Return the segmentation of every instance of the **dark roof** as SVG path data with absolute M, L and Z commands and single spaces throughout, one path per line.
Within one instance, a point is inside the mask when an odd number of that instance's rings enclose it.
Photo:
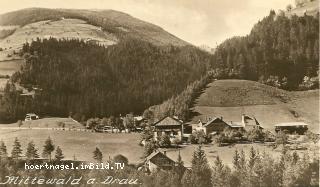
M 152 153 L 148 156 L 147 156 L 145 161 L 149 161 L 149 159 L 152 163 L 152 159 L 157 156 L 159 156 L 165 159 L 169 162 L 173 164 L 176 162 L 174 161 L 163 153 L 159 151 L 156 151 Z M 153 163 L 156 164 L 158 163 Z
M 228 124 L 221 119 L 219 118 L 214 118 L 210 120 L 205 124 L 203 125 L 204 127 L 208 126 L 213 123 L 216 122 L 222 122 L 226 124 Z
M 163 118 L 157 122 L 152 125 L 156 126 L 179 126 L 183 124 L 184 123 L 180 120 L 174 117 L 165 117 Z

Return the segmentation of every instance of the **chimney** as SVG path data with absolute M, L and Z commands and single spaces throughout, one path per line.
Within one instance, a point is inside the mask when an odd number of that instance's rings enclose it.
M 163 154 L 166 155 L 166 151 L 163 151 Z
M 221 115 L 220 119 L 223 120 L 223 117 Z
M 246 125 L 245 114 L 242 114 L 242 121 L 241 121 L 243 126 L 245 127 Z

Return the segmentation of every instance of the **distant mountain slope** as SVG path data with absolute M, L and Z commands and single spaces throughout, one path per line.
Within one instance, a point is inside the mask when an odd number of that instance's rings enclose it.
M 310 129 L 316 132 L 319 132 L 319 90 L 295 92 L 290 92 L 279 89 L 252 81 L 240 80 L 217 80 L 208 85 L 208 86 L 196 101 L 194 106 L 191 110 L 196 114 L 191 121 L 191 123 L 195 123 L 200 119 L 204 120 L 210 117 L 218 117 L 222 116 L 226 122 L 235 121 L 241 121 L 241 115 L 246 114 L 250 116 L 255 116 L 261 124 L 261 125 L 270 130 L 274 130 L 273 125 L 283 122 L 303 121 L 310 124 Z
M 286 15 L 289 16 L 297 15 L 298 16 L 303 16 L 304 14 L 314 16 L 316 16 L 319 11 L 319 0 L 315 0 L 311 1 L 310 0 L 306 0 L 306 1 L 297 4 L 297 7 L 291 10 L 286 12 Z
M 63 20 L 51 21 L 41 21 L 29 24 L 26 25 L 15 30 L 15 32 L 4 39 L 0 41 L 0 46 L 4 49 L 10 49 L 8 48 L 16 49 L 20 49 L 25 42 L 29 42 L 29 43 L 37 38 L 49 38 L 51 37 L 59 39 L 81 39 L 88 42 L 96 42 L 102 45 L 106 46 L 115 44 L 118 40 L 116 36 L 107 32 L 102 31 L 100 27 L 94 26 L 86 23 L 85 21 L 77 19 L 61 19 Z
M 94 26 L 101 27 L 104 32 L 115 35 L 118 39 L 133 38 L 139 39 L 150 42 L 156 45 L 174 45 L 178 46 L 189 45 L 188 43 L 182 40 L 167 32 L 160 27 L 150 23 L 140 20 L 129 15 L 118 11 L 110 10 L 86 10 L 64 9 L 57 9 L 35 8 L 28 8 L 0 15 L 0 26 L 16 26 L 23 27 L 23 26 L 41 21 L 51 20 L 56 21 L 69 18 L 84 20 L 89 24 Z M 67 29 L 73 26 L 71 23 Z M 8 32 L 9 35 L 13 33 Z

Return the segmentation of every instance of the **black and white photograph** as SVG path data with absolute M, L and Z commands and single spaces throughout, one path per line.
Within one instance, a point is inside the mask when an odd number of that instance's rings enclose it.
M 123 187 L 319 187 L 320 126 L 319 67 L 319 0 L 0 0 L 0 187 Z

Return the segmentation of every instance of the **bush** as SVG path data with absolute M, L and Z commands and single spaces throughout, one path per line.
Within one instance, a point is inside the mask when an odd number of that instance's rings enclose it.
M 266 138 L 267 134 L 261 129 L 257 128 L 253 128 L 246 132 L 246 136 L 248 140 L 253 142 L 254 141 L 259 141 L 264 142 L 264 141 Z
M 127 158 L 124 156 L 120 154 L 119 154 L 115 156 L 114 155 L 113 161 L 119 163 L 123 163 L 124 165 L 128 165 L 128 158 Z
M 159 138 L 159 143 L 160 147 L 170 147 L 171 145 L 171 143 L 169 135 L 165 134 L 160 137 Z
M 275 141 L 276 145 L 282 145 L 280 144 L 284 145 L 288 143 L 288 136 L 285 132 L 281 131 L 280 131 L 276 134 Z
M 179 138 L 175 138 L 172 143 L 176 145 L 180 145 L 182 142 Z
M 203 131 L 194 131 L 189 137 L 189 142 L 192 144 L 206 144 L 212 142 L 212 139 L 211 141 L 212 137 L 210 135 L 206 135 Z

